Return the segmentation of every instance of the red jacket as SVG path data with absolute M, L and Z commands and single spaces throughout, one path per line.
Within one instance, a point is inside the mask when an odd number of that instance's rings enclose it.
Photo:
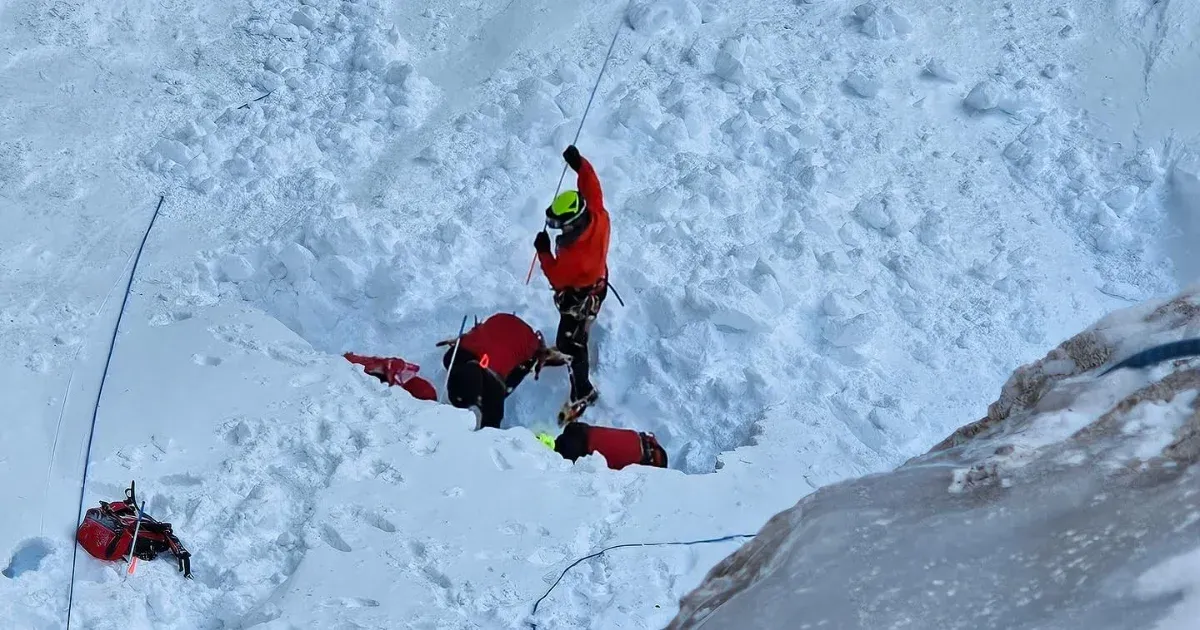
M 577 180 L 578 193 L 584 198 L 590 221 L 580 236 L 569 245 L 559 249 L 556 256 L 548 252 L 539 253 L 538 257 L 543 271 L 551 286 L 557 291 L 573 288 L 582 288 L 594 285 L 607 276 L 607 256 L 609 247 L 611 227 L 609 215 L 604 207 L 601 187 L 594 169 L 588 160 L 582 158 Z
M 535 358 L 543 341 L 532 328 L 517 316 L 505 313 L 499 313 L 492 316 L 463 335 L 461 342 L 461 348 L 476 356 L 483 366 L 486 357 L 486 367 L 495 372 L 503 382 L 516 367 Z

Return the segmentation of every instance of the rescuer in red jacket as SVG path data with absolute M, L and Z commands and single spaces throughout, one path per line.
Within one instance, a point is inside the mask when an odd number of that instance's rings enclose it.
M 568 358 L 545 345 L 542 335 L 514 314 L 499 313 L 476 325 L 459 339 L 439 342 L 437 346 L 448 346 L 442 362 L 449 371 L 447 397 L 452 405 L 459 408 L 473 408 L 477 410 L 477 428 L 499 428 L 504 415 L 504 401 L 532 370 L 537 376 L 544 365 L 558 366 L 567 364 Z M 457 354 L 454 347 L 458 343 Z
M 572 144 L 563 153 L 564 160 L 577 174 L 577 189 L 560 194 L 546 211 L 546 227 L 562 230 L 555 242 L 557 253 L 552 253 L 549 235 L 544 230 L 536 236 L 535 245 L 542 270 L 554 291 L 554 300 L 560 315 L 555 348 L 570 357 L 570 399 L 559 414 L 559 425 L 574 421 L 597 399 L 598 393 L 589 379 L 588 343 L 590 328 L 608 292 L 607 256 L 610 238 L 610 218 L 604 206 L 601 186 L 593 167 Z
M 604 456 L 609 468 L 616 470 L 635 464 L 666 468 L 668 464 L 666 452 L 658 443 L 653 434 L 643 433 L 629 429 L 602 427 L 576 422 L 572 422 L 565 427 L 562 434 L 555 439 L 554 450 L 564 457 L 573 461 L 582 456 L 599 453 Z

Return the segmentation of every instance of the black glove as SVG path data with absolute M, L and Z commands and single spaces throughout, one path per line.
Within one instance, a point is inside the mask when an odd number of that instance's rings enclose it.
M 551 249 L 551 245 L 549 236 L 547 232 L 543 230 L 544 231 L 539 232 L 535 238 L 534 245 L 538 253 L 550 253 Z
M 573 170 L 578 171 L 582 164 L 582 157 L 577 148 L 573 145 L 569 145 L 563 153 L 563 158 Z

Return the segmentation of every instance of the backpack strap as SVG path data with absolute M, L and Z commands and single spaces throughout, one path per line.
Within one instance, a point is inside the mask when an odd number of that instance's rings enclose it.
M 169 529 L 164 533 L 168 547 L 178 562 L 179 570 L 183 573 L 185 578 L 192 579 L 192 574 L 190 568 L 190 553 L 186 550 L 178 539 Z

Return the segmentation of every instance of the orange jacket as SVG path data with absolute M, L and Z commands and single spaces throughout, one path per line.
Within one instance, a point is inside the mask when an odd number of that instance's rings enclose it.
M 582 234 L 569 245 L 559 249 L 556 256 L 548 252 L 538 254 L 541 267 L 551 286 L 555 291 L 592 286 L 607 276 L 607 258 L 611 227 L 609 215 L 604 207 L 601 187 L 594 169 L 587 159 L 582 159 L 577 175 L 577 186 L 580 195 L 584 198 L 590 221 Z

